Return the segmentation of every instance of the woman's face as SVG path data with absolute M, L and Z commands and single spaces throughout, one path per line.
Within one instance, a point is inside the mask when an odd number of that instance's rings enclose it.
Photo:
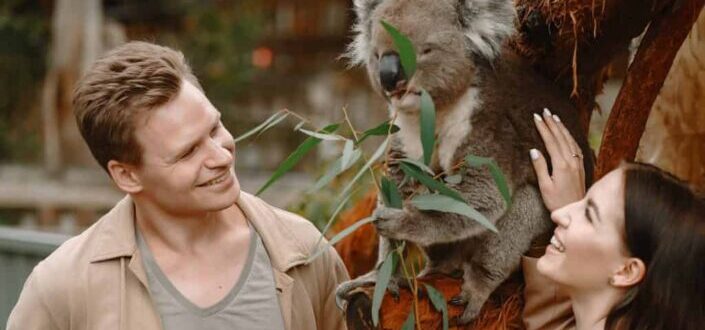
M 544 256 L 539 259 L 537 266 L 539 271 L 556 282 L 570 288 L 581 289 L 594 289 L 607 286 L 612 275 L 618 271 L 628 257 L 624 241 L 624 176 L 622 168 L 609 173 L 591 187 L 583 199 L 554 211 L 551 215 L 552 220 L 558 225 Z

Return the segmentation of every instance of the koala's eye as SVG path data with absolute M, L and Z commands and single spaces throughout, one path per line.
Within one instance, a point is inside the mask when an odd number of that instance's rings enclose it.
M 431 47 L 427 47 L 422 50 L 422 55 L 427 55 L 433 52 L 433 48 Z

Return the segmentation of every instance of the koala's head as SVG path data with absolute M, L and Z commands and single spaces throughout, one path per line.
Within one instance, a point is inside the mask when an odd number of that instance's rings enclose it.
M 354 0 L 357 20 L 354 30 L 356 34 L 347 54 L 354 65 L 366 65 L 373 88 L 388 100 L 393 107 L 401 111 L 414 111 L 419 108 L 420 92 L 423 88 L 430 93 L 437 107 L 442 109 L 458 99 L 473 82 L 478 62 L 491 63 L 500 52 L 504 40 L 514 32 L 515 11 L 512 0 Z M 394 26 L 411 40 L 415 48 L 417 59 L 417 69 L 412 79 L 407 79 L 402 69 L 399 56 L 391 38 L 379 21 L 385 21 Z

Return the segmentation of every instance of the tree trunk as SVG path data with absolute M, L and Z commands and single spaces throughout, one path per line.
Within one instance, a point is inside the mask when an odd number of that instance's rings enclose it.
M 653 164 L 672 173 L 699 188 L 705 190 L 705 134 L 705 67 L 705 10 L 701 10 L 698 20 L 680 49 L 658 97 L 655 102 L 637 153 L 637 159 Z
M 603 134 L 603 139 L 596 168 L 596 178 L 599 178 L 616 167 L 624 159 L 631 160 L 635 158 L 638 145 L 642 135 L 652 106 L 661 89 L 678 50 L 691 29 L 704 4 L 705 0 L 689 0 L 674 12 L 669 9 L 662 11 L 652 22 L 641 44 L 614 105 Z
M 104 24 L 101 0 L 56 0 L 55 5 L 52 30 L 52 40 L 50 64 L 44 84 L 41 103 L 44 138 L 44 149 L 45 167 L 52 174 L 58 174 L 68 165 L 96 166 L 77 128 L 72 109 L 71 99 L 74 86 L 83 73 L 104 50 Z M 116 33 L 112 33 L 108 36 L 116 42 L 124 41 L 124 32 L 121 38 L 115 38 Z

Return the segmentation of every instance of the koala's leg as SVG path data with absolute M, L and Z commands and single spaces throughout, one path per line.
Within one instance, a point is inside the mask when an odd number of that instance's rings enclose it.
M 533 239 L 538 236 L 548 231 L 552 228 L 548 213 L 544 206 L 539 192 L 536 187 L 527 185 L 517 190 L 514 196 L 513 207 L 496 223 L 500 234 L 488 233 L 483 236 L 483 242 L 473 247 L 478 249 L 472 252 L 472 259 L 464 264 L 464 281 L 461 293 L 450 301 L 454 304 L 466 304 L 466 308 L 459 321 L 464 324 L 469 322 L 476 317 L 490 294 L 518 268 L 522 254 L 528 250 Z
M 344 309 L 345 302 L 349 300 L 354 289 L 364 286 L 376 283 L 378 270 L 380 266 L 384 261 L 387 255 L 393 248 L 393 243 L 388 239 L 381 236 L 378 251 L 378 259 L 373 269 L 369 272 L 354 279 L 339 284 L 336 290 L 336 304 L 340 309 Z M 393 274 L 388 285 L 388 290 L 396 296 L 399 291 L 399 286 L 405 282 L 399 277 Z

